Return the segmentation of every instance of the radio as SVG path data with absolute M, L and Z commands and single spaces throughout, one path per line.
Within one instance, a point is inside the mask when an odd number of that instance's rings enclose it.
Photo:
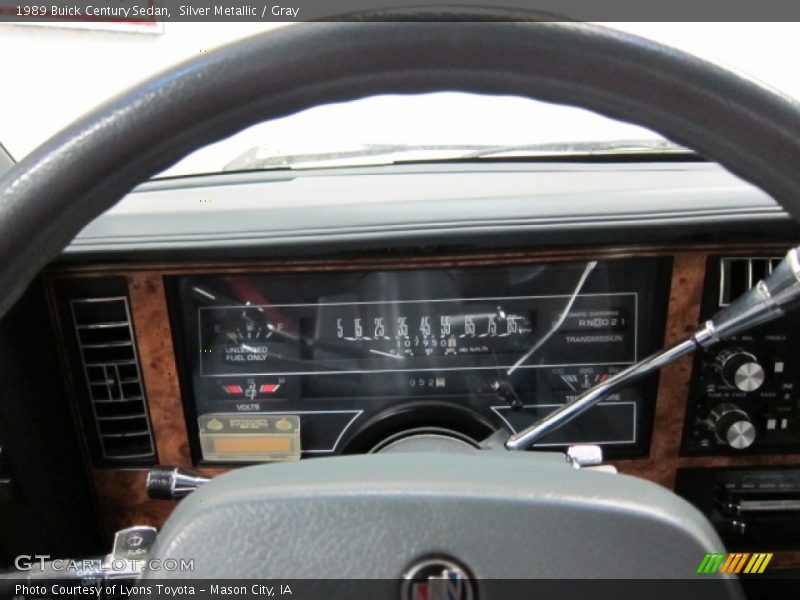
M 800 469 L 742 469 L 736 468 L 714 469 L 679 469 L 676 481 L 676 492 L 698 507 L 710 520 L 728 546 L 740 550 L 769 548 L 769 550 L 796 549 L 800 544 Z
M 698 353 L 695 358 L 683 442 L 683 453 L 691 455 L 793 452 L 800 450 L 800 316 L 793 313 L 785 317 L 730 340 L 725 346 Z M 709 261 L 700 320 L 705 319 L 746 290 L 770 271 L 778 259 L 773 257 L 711 257 Z

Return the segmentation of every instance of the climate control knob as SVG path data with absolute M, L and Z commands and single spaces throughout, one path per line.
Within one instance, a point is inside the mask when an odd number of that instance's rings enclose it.
M 743 392 L 754 392 L 762 386 L 765 380 L 765 370 L 758 362 L 754 355 L 739 349 L 729 349 L 721 352 L 717 358 L 717 367 L 724 382 L 729 386 Z
M 748 448 L 753 444 L 756 438 L 756 429 L 747 413 L 737 405 L 727 403 L 718 405 L 709 413 L 709 422 L 719 440 L 734 449 L 741 450 Z

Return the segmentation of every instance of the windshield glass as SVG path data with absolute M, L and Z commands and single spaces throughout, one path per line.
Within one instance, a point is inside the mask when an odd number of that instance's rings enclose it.
M 311 168 L 444 160 L 518 159 L 599 155 L 611 158 L 626 154 L 679 154 L 687 152 L 668 143 L 653 132 L 598 116 L 588 111 L 509 96 L 486 96 L 447 92 L 412 96 L 387 95 L 314 108 L 291 116 L 258 125 L 192 154 L 160 175 L 171 176 L 260 169 Z M 59 26 L 39 27 L 0 26 L 0 54 L 15 57 L 14 61 L 0 61 L 0 73 L 9 85 L 0 101 L 0 141 L 17 160 L 77 117 L 114 94 L 174 64 L 228 42 L 277 25 L 238 23 L 167 23 L 159 32 L 149 34 L 67 29 Z M 796 23 L 617 23 L 608 25 L 660 41 L 749 74 L 793 96 L 800 97 L 800 77 L 782 61 L 773 61 L 774 55 L 787 56 L 800 50 L 800 26 Z
M 164 175 L 264 168 L 366 165 L 406 161 L 545 153 L 559 154 L 573 151 L 602 150 L 604 141 L 621 140 L 637 142 L 636 147 L 661 138 L 648 130 L 600 117 L 588 111 L 544 103 L 522 98 L 489 96 L 450 92 L 409 96 L 378 96 L 350 102 L 318 107 L 284 118 L 256 125 L 228 139 L 195 153 L 168 171 Z

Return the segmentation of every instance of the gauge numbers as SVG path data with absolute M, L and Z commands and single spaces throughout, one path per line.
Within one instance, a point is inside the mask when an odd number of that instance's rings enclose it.
M 521 314 L 508 313 L 499 306 L 485 312 L 463 313 L 428 313 L 416 312 L 394 316 L 378 315 L 355 316 L 351 317 L 339 316 L 335 318 L 335 338 L 341 342 L 360 346 L 370 354 L 390 358 L 398 358 L 418 356 L 447 356 L 463 354 L 481 354 L 496 351 L 499 346 L 503 346 L 503 340 L 509 338 L 530 337 L 532 330 L 530 319 Z

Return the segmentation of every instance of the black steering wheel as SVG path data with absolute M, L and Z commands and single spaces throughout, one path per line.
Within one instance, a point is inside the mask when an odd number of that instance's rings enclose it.
M 488 10 L 479 12 L 387 12 L 348 16 L 347 21 L 296 25 L 247 39 L 187 62 L 120 95 L 61 132 L 22 161 L 0 181 L 0 313 L 4 314 L 34 277 L 88 223 L 137 185 L 196 149 L 230 135 L 251 124 L 322 104 L 384 93 L 419 93 L 447 90 L 518 95 L 581 107 L 649 128 L 705 156 L 769 193 L 796 219 L 800 217 L 800 108 L 790 99 L 704 61 L 636 37 L 581 23 L 535 22 L 536 15 Z M 183 502 L 170 519 L 156 548 L 158 556 L 193 556 L 201 568 L 190 576 L 397 577 L 426 556 L 447 557 L 477 577 L 631 575 L 666 577 L 691 575 L 703 553 L 721 548 L 719 539 L 701 515 L 666 491 L 630 478 L 569 470 L 549 455 L 483 452 L 474 456 L 440 455 L 424 461 L 399 455 L 348 457 L 242 469 L 219 478 Z

